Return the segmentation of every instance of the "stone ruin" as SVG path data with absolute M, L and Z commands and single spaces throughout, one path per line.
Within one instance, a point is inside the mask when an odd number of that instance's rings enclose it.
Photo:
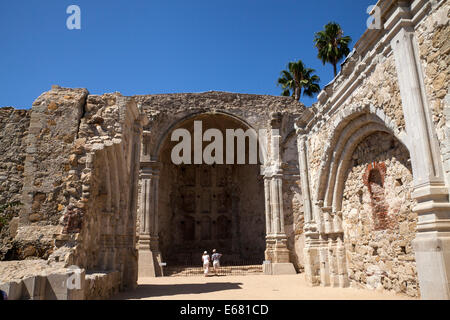
M 304 273 L 310 285 L 365 288 L 392 291 L 426 299 L 450 299 L 450 207 L 449 199 L 450 169 L 450 98 L 448 85 L 450 74 L 450 5 L 448 0 L 414 1 L 380 0 L 382 29 L 366 31 L 342 66 L 341 73 L 319 94 L 317 103 L 308 108 L 290 98 L 218 92 L 152 95 L 125 97 L 120 94 L 91 95 L 86 89 L 68 89 L 55 86 L 36 100 L 30 110 L 0 109 L 0 205 L 20 200 L 22 205 L 8 209 L 7 221 L 0 222 L 0 286 L 13 299 L 107 299 L 118 291 L 136 289 L 138 277 L 163 276 L 165 263 L 179 266 L 215 246 L 235 260 L 248 258 L 271 261 L 263 266 L 266 275 Z M 269 129 L 268 150 L 261 165 L 174 165 L 169 154 L 174 145 L 169 136 L 176 129 L 193 130 L 194 122 L 201 120 L 205 129 Z

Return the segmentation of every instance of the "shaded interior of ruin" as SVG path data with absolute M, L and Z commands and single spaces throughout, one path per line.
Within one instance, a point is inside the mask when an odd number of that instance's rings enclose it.
M 259 164 L 232 165 L 222 164 L 189 164 L 175 165 L 170 157 L 173 147 L 180 142 L 171 142 L 171 133 L 169 133 L 161 149 L 160 156 L 161 164 L 158 219 L 159 223 L 159 247 L 163 260 L 172 266 L 195 265 L 200 264 L 202 252 L 216 249 L 223 254 L 222 263 L 231 265 L 260 264 L 264 261 L 265 239 L 265 220 L 264 187 Z M 202 114 L 181 122 L 172 131 L 179 128 L 187 129 L 193 138 L 194 121 L 202 121 L 203 133 L 210 128 L 219 129 L 224 137 L 224 163 L 226 154 L 226 129 L 249 129 L 246 124 L 230 116 L 217 114 Z M 246 164 L 249 157 L 248 139 L 246 139 Z M 192 162 L 194 159 L 194 139 L 191 140 Z M 237 143 L 235 139 L 235 163 L 237 163 Z M 203 142 L 203 150 L 212 142 Z

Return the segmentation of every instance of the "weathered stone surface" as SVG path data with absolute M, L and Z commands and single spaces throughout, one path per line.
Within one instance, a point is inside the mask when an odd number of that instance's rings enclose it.
M 265 271 L 277 265 L 284 270 L 305 272 L 311 285 L 363 287 L 374 290 L 388 290 L 416 297 L 448 299 L 448 276 L 439 265 L 449 269 L 448 220 L 450 209 L 448 190 L 450 175 L 449 14 L 449 0 L 417 2 L 413 11 L 409 2 L 380 1 L 385 29 L 365 33 L 343 65 L 341 73 L 322 91 L 316 103 L 310 109 L 289 98 L 216 92 L 155 95 L 124 97 L 119 94 L 91 95 L 84 89 L 67 89 L 56 86 L 36 100 L 31 111 L 16 111 L 10 108 L 0 108 L 0 204 L 21 199 L 24 205 L 11 211 L 0 232 L 0 259 L 44 259 L 0 263 L 0 280 L 12 296 L 21 298 L 104 299 L 120 290 L 135 288 L 138 269 L 147 275 L 160 275 L 162 261 L 176 257 L 180 262 L 183 251 L 195 258 L 211 245 L 234 259 L 256 255 L 274 263 L 264 265 Z M 269 133 L 268 146 L 279 144 L 280 150 L 269 148 L 262 166 L 254 165 L 246 167 L 175 166 L 170 160 L 170 136 L 175 128 L 192 129 L 193 120 L 200 120 L 223 131 L 228 128 L 279 129 L 279 134 Z M 57 284 L 68 275 L 70 264 L 86 270 L 81 291 L 71 293 Z
M 0 206 L 17 201 L 21 200 L 20 191 L 23 185 L 23 175 L 26 152 L 25 153 L 26 146 L 25 139 L 27 135 L 30 122 L 30 110 L 15 110 L 12 108 L 0 108 Z M 1 217 L 5 220 L 0 221 L 0 260 L 9 259 L 15 255 L 14 246 L 12 240 L 17 229 L 17 217 L 19 216 L 20 206 L 16 206 L 6 210 Z
M 417 215 L 411 212 L 415 202 L 411 200 L 412 176 L 408 150 L 391 136 L 384 133 L 377 133 L 367 138 L 359 144 L 353 154 L 354 163 L 345 182 L 343 208 L 343 225 L 346 242 L 347 256 L 350 282 L 355 286 L 365 286 L 360 274 L 365 274 L 366 287 L 373 289 L 380 289 L 392 290 L 405 284 L 403 292 L 413 296 L 418 296 L 417 273 L 415 267 L 415 260 L 411 243 L 415 235 L 417 220 Z M 384 212 L 377 212 L 377 205 L 373 203 L 373 196 L 364 181 L 364 175 L 368 167 L 375 161 L 385 164 L 387 170 L 383 177 L 382 185 L 375 184 L 380 190 L 385 205 Z M 384 215 L 385 224 L 377 227 L 377 219 L 380 214 Z M 358 281 L 355 275 L 360 275 Z M 404 276 L 401 280 L 399 274 Z

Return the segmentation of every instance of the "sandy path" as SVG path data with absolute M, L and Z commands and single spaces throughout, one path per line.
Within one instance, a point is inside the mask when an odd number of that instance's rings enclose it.
M 113 299 L 172 300 L 406 300 L 411 298 L 404 295 L 398 295 L 388 292 L 380 292 L 367 290 L 348 288 L 343 289 L 337 288 L 309 287 L 305 282 L 304 275 L 273 276 L 266 276 L 262 275 L 248 276 L 198 277 L 169 277 L 140 279 L 139 286 L 135 291 L 122 293 Z

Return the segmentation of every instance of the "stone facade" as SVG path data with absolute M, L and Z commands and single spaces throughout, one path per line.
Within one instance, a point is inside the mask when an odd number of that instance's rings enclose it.
M 67 89 L 54 86 L 52 90 L 40 96 L 35 102 L 31 111 L 29 130 L 23 143 L 26 147 L 24 163 L 23 186 L 17 196 L 23 204 L 18 218 L 17 229 L 13 242 L 15 246 L 13 259 L 46 259 L 46 273 L 41 275 L 32 263 L 27 268 L 29 273 L 35 273 L 41 280 L 32 280 L 51 293 L 41 293 L 46 298 L 68 296 L 59 288 L 51 285 L 53 266 L 69 270 L 74 265 L 84 270 L 82 284 L 84 298 L 94 295 L 105 298 L 118 290 L 135 288 L 137 279 L 136 224 L 137 192 L 141 130 L 145 120 L 140 114 L 134 101 L 119 94 L 109 94 L 102 96 L 92 96 L 84 89 Z M 10 120 L 9 126 L 16 124 Z M 46 281 L 51 283 L 45 288 Z M 8 201 L 15 200 L 11 196 Z
M 317 102 L 309 109 L 290 98 L 217 92 L 155 95 L 124 97 L 119 94 L 91 95 L 84 89 L 64 89 L 56 86 L 38 98 L 30 111 L 0 110 L 1 147 L 0 164 L 0 204 L 19 199 L 24 205 L 12 212 L 9 224 L 1 230 L 2 259 L 23 259 L 0 264 L 3 269 L 2 286 L 16 298 L 104 299 L 118 291 L 135 288 L 137 277 L 164 276 L 164 261 L 177 268 L 187 260 L 198 261 L 202 251 L 216 248 L 232 261 L 255 255 L 267 275 L 303 272 L 311 285 L 343 287 L 352 286 L 376 290 L 389 290 L 425 299 L 449 299 L 450 249 L 450 207 L 448 189 L 450 172 L 449 24 L 450 6 L 448 0 L 414 1 L 380 0 L 382 29 L 366 31 L 345 61 L 339 74 L 319 95 Z M 258 140 L 262 163 L 249 165 L 196 164 L 174 165 L 170 152 L 176 144 L 170 137 L 176 128 L 193 132 L 196 122 L 224 133 L 226 129 L 261 130 L 268 132 L 267 139 Z M 81 289 L 70 291 L 55 284 L 72 275 L 71 264 L 81 268 Z M 17 264 L 26 271 L 17 273 Z
M 442 167 L 445 162 L 448 139 L 443 128 L 445 102 L 441 101 L 447 93 L 448 53 L 445 48 L 448 41 L 448 1 L 379 1 L 377 5 L 381 10 L 382 29 L 367 31 L 357 43 L 353 51 L 343 64 L 341 72 L 320 94 L 312 110 L 315 114 L 311 119 L 298 119 L 299 135 L 309 132 L 306 156 L 309 160 L 308 175 L 302 179 L 302 185 L 309 180 L 311 185 L 310 212 L 305 214 L 311 221 L 306 240 L 305 256 L 308 261 L 307 277 L 312 284 L 346 286 L 350 283 L 354 285 L 391 290 L 425 298 L 449 298 L 448 275 L 447 221 L 449 213 L 448 194 Z M 389 140 L 394 141 L 389 151 Z
M 144 129 L 141 163 L 140 233 L 139 237 L 140 261 L 149 261 L 139 266 L 141 276 L 161 275 L 162 271 L 159 266 L 161 262 L 180 263 L 199 260 L 198 253 L 218 247 L 224 254 L 224 260 L 248 263 L 256 258 L 261 263 L 265 258 L 276 263 L 290 265 L 289 272 L 294 272 L 293 264 L 300 271 L 302 267 L 291 253 L 296 245 L 295 236 L 292 231 L 287 235 L 285 230 L 294 230 L 293 208 L 285 215 L 280 197 L 276 204 L 270 200 L 272 184 L 281 192 L 283 182 L 291 179 L 293 173 L 283 169 L 282 164 L 296 159 L 296 148 L 291 146 L 284 154 L 267 152 L 262 159 L 262 170 L 259 165 L 218 165 L 214 167 L 202 165 L 190 165 L 180 168 L 173 165 L 170 158 L 172 149 L 176 144 L 169 141 L 173 131 L 180 128 L 193 132 L 195 121 L 201 121 L 204 129 L 214 128 L 220 130 L 224 137 L 226 129 L 256 130 L 278 130 L 279 136 L 270 136 L 269 144 L 277 138 L 277 143 L 283 144 L 292 136 L 294 119 L 306 111 L 304 106 L 288 98 L 216 92 L 198 94 L 177 94 L 134 97 L 149 119 L 149 123 Z M 297 188 L 292 190 L 292 197 L 298 198 L 301 191 Z M 268 217 L 267 205 L 277 211 Z M 278 220 L 277 232 L 272 232 L 276 216 Z M 273 176 L 272 168 L 278 170 L 276 181 Z M 155 198 L 150 196 L 147 190 L 155 190 Z M 154 223 L 143 224 L 144 220 Z M 297 218 L 302 212 L 296 211 Z

